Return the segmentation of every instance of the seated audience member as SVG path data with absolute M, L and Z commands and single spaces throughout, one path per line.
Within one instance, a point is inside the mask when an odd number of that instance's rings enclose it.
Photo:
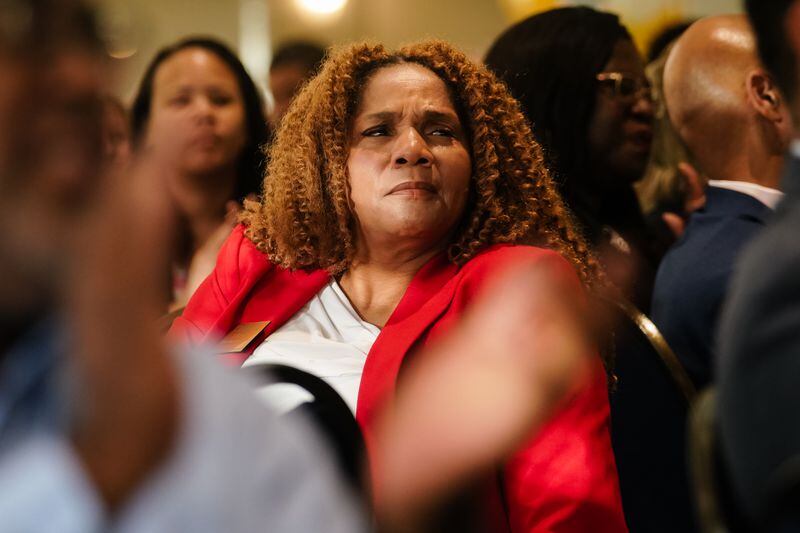
M 646 59 L 648 64 L 655 62 L 668 50 L 670 46 L 694 21 L 692 20 L 679 20 L 665 26 L 653 37 L 647 50 Z
M 269 115 L 269 120 L 273 129 L 277 130 L 281 121 L 293 99 L 305 82 L 316 74 L 325 57 L 325 49 L 315 44 L 301 41 L 283 44 L 276 50 L 270 66 L 269 77 L 270 92 L 273 98 L 273 107 Z
M 704 178 L 698 173 L 693 164 L 684 144 L 677 134 L 666 109 L 663 88 L 663 78 L 664 66 L 674 41 L 671 41 L 661 55 L 647 65 L 645 70 L 652 87 L 655 120 L 653 142 L 650 159 L 643 177 L 635 186 L 638 198 L 648 224 L 655 231 L 659 232 L 661 241 L 674 243 L 683 233 L 690 214 L 704 205 Z
M 719 331 L 719 351 L 715 373 L 718 390 L 717 404 L 720 444 L 723 459 L 741 508 L 749 519 L 751 530 L 771 533 L 795 531 L 800 527 L 800 497 L 797 466 L 800 455 L 800 428 L 794 415 L 800 396 L 797 377 L 800 373 L 800 247 L 797 240 L 800 223 L 800 147 L 796 132 L 781 186 L 786 195 L 767 225 L 741 255 L 723 310 Z M 800 0 L 754 1 L 745 2 L 758 43 L 760 57 L 783 93 L 795 119 L 800 116 L 798 78 L 800 74 Z
M 611 280 L 643 311 L 647 313 L 661 246 L 645 223 L 633 186 L 644 174 L 651 150 L 653 106 L 643 64 L 630 35 L 616 15 L 582 7 L 566 7 L 537 14 L 508 29 L 496 41 L 485 58 L 489 68 L 499 75 L 519 100 L 566 200 L 607 268 Z M 611 432 L 626 520 L 632 531 L 664 532 L 687 531 L 689 502 L 685 493 L 676 496 L 669 487 L 685 485 L 685 472 L 662 458 L 683 446 L 685 404 L 651 347 L 633 323 L 609 309 L 597 316 L 608 317 L 614 332 L 614 372 L 618 379 L 611 395 Z
M 382 454 L 375 437 L 376 415 L 393 403 L 396 386 L 403 383 L 410 361 L 424 362 L 423 350 L 458 325 L 487 281 L 509 266 L 538 266 L 550 282 L 567 284 L 576 294 L 600 282 L 597 266 L 571 222 L 543 162 L 542 155 L 514 99 L 494 76 L 445 43 L 432 41 L 390 52 L 380 45 L 354 44 L 331 57 L 293 102 L 270 149 L 263 200 L 247 203 L 243 222 L 223 247 L 214 273 L 202 284 L 173 328 L 173 335 L 200 343 L 226 336 L 239 325 L 249 324 L 244 348 L 223 358 L 252 367 L 276 361 L 299 367 L 325 378 L 355 411 L 373 461 Z M 536 436 L 519 446 L 487 491 L 484 505 L 488 527 L 528 531 L 624 531 L 616 471 L 608 434 L 609 413 L 606 376 L 599 358 L 595 357 L 591 378 Z M 284 410 L 303 401 L 279 390 Z M 379 459 L 372 474 L 380 479 L 382 463 Z
M 492 45 L 485 59 L 487 66 L 503 80 L 520 103 L 537 139 L 543 147 L 545 159 L 564 198 L 590 243 L 597 251 L 612 281 L 644 312 L 648 312 L 654 274 L 661 254 L 647 228 L 633 186 L 643 175 L 649 158 L 653 133 L 653 107 L 643 63 L 630 35 L 616 15 L 584 7 L 566 7 L 543 12 L 522 21 L 503 32 Z
M 212 39 L 190 38 L 159 51 L 146 70 L 132 106 L 132 129 L 137 148 L 146 150 L 158 140 L 170 135 L 178 153 L 174 170 L 168 174 L 170 196 L 177 205 L 183 229 L 176 252 L 173 280 L 173 308 L 181 308 L 212 269 L 220 247 L 231 231 L 240 204 L 246 196 L 259 194 L 263 161 L 262 148 L 269 137 L 261 97 L 254 83 L 237 57 L 224 45 Z
M 654 290 L 652 318 L 698 387 L 702 388 L 713 381 L 712 370 L 716 352 L 715 337 L 720 310 L 738 254 L 760 231 L 783 194 L 778 190 L 784 157 L 791 133 L 789 111 L 772 79 L 759 64 L 754 37 L 745 16 L 716 16 L 696 22 L 676 43 L 665 66 L 664 83 L 666 102 L 672 122 L 700 169 L 709 179 L 704 207 L 692 214 L 684 235 L 669 251 L 659 267 Z
M 102 47 L 94 32 L 91 12 L 69 1 L 30 0 L 0 6 L 0 18 L 13 22 L 0 35 L 0 251 L 0 449 L 0 531 L 63 533 L 99 531 L 152 532 L 356 532 L 368 530 L 309 431 L 280 422 L 259 403 L 245 383 L 200 357 L 168 356 L 154 320 L 163 306 L 162 271 L 170 259 L 171 207 L 162 175 L 178 154 L 167 135 L 129 175 L 102 176 Z M 408 392 L 384 418 L 380 461 L 386 473 L 378 487 L 380 524 L 388 531 L 413 531 L 414 516 L 478 472 L 484 472 L 527 435 L 591 368 L 569 295 L 575 287 L 555 287 L 545 263 L 504 274 L 473 307 L 461 327 L 423 358 L 406 381 Z M 481 404 L 463 405 L 452 400 L 474 394 Z

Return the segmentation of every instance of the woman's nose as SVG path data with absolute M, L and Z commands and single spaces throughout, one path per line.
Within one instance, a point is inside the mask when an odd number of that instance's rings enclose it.
M 414 166 L 430 166 L 433 158 L 431 153 L 425 140 L 415 128 L 409 128 L 398 136 L 394 149 L 393 162 L 395 167 L 400 167 L 409 165 Z
M 651 95 L 648 91 L 647 93 L 639 93 L 636 97 L 632 110 L 635 115 L 649 120 L 653 118 L 655 105 Z
M 194 118 L 199 121 L 212 121 L 214 116 L 213 110 L 213 106 L 208 98 L 200 97 L 194 99 L 192 109 Z

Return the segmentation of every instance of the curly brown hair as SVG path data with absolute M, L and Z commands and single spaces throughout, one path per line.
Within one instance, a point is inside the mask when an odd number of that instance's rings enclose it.
M 346 47 L 328 57 L 319 74 L 300 92 L 286 115 L 267 154 L 268 161 L 262 199 L 247 203 L 243 217 L 247 236 L 275 263 L 290 269 L 325 269 L 335 274 L 346 271 L 355 253 L 355 217 L 350 207 L 346 166 L 352 122 L 359 98 L 369 76 L 382 67 L 402 63 L 416 63 L 436 73 L 448 86 L 469 137 L 473 169 L 470 199 L 448 251 L 450 261 L 463 265 L 485 247 L 497 243 L 537 244 L 553 249 L 570 261 L 587 287 L 596 285 L 602 277 L 601 271 L 558 194 L 544 162 L 541 147 L 536 142 L 518 104 L 501 80 L 443 41 L 425 41 L 390 53 L 382 45 L 362 43 Z

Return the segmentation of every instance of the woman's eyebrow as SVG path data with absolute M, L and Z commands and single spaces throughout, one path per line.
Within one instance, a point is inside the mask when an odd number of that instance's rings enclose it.
M 444 121 L 457 124 L 461 122 L 455 112 L 432 109 L 426 109 L 421 113 L 421 118 L 428 121 Z M 359 119 L 363 120 L 392 121 L 397 117 L 398 113 L 391 111 L 380 111 L 360 116 Z
M 426 120 L 441 121 L 450 122 L 456 124 L 460 123 L 458 116 L 454 112 L 448 111 L 444 111 L 432 109 L 428 109 L 423 112 L 422 117 Z
M 363 120 L 391 121 L 396 117 L 397 113 L 390 111 L 381 111 L 379 112 L 371 113 L 357 117 Z

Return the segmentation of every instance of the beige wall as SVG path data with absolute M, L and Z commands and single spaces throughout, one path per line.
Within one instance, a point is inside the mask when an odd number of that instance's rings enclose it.
M 273 46 L 289 39 L 306 38 L 325 44 L 343 43 L 364 39 L 380 40 L 391 46 L 428 37 L 448 39 L 476 58 L 480 57 L 492 40 L 506 25 L 503 13 L 494 0 L 350 0 L 338 18 L 316 19 L 302 12 L 293 0 L 265 0 L 268 5 L 271 36 L 265 36 Z M 132 96 L 139 79 L 147 63 L 159 48 L 186 35 L 210 34 L 221 38 L 237 49 L 239 44 L 239 0 L 96 0 L 115 23 L 106 25 L 122 30 L 113 32 L 122 36 L 122 40 L 136 48 L 136 53 L 128 58 L 114 60 L 119 68 L 115 92 L 128 101 Z
M 116 93 L 129 100 L 146 65 L 158 48 L 183 36 L 195 34 L 212 34 L 238 48 L 241 33 L 240 8 L 244 2 L 262 2 L 269 14 L 262 23 L 269 28 L 262 36 L 263 48 L 276 45 L 288 39 L 309 38 L 326 45 L 364 39 L 379 40 L 391 46 L 428 37 L 446 38 L 478 60 L 493 40 L 512 20 L 537 7 L 562 3 L 580 3 L 622 12 L 624 20 L 631 26 L 641 43 L 666 20 L 682 15 L 698 16 L 740 10 L 740 0 L 602 0 L 575 2 L 548 0 L 349 0 L 343 12 L 332 18 L 314 19 L 298 8 L 295 0 L 94 0 L 104 9 L 106 26 L 116 30 L 112 33 L 122 36 L 127 48 L 136 47 L 136 54 L 126 59 L 114 60 L 120 66 Z M 260 83 L 266 82 L 256 69 L 253 73 Z M 264 64 L 269 54 L 263 50 Z
M 449 40 L 474 57 L 480 57 L 494 38 L 506 26 L 506 19 L 498 3 L 492 0 L 351 0 L 339 20 L 316 22 L 297 8 L 294 0 L 271 0 L 272 41 L 276 44 L 293 37 L 309 37 L 325 43 L 339 43 L 365 39 L 379 40 L 391 46 L 425 38 L 440 38 Z
M 135 47 L 136 53 L 128 58 L 114 60 L 118 72 L 115 92 L 127 101 L 132 97 L 141 75 L 147 64 L 159 48 L 187 35 L 209 34 L 220 38 L 235 48 L 238 44 L 239 25 L 238 14 L 238 0 L 96 0 L 101 8 L 101 24 L 111 29 L 114 35 L 120 35 L 124 49 Z

